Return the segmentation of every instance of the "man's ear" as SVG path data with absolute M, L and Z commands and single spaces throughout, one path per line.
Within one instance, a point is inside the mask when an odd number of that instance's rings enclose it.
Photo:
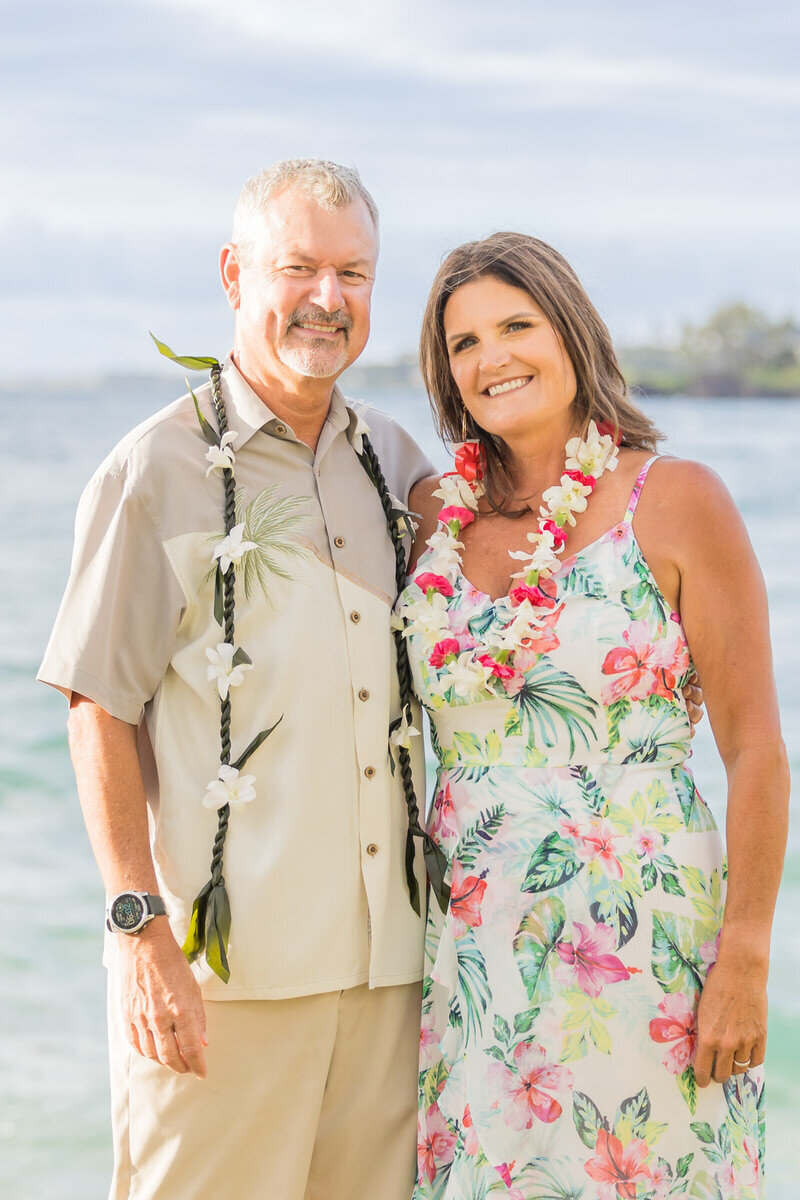
M 241 268 L 238 249 L 234 243 L 225 243 L 220 252 L 220 270 L 222 283 L 230 306 L 234 311 L 238 309 L 240 302 L 240 295 L 239 280 Z

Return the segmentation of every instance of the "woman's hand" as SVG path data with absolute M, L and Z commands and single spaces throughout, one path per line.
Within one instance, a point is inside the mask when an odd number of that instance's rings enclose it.
M 698 1011 L 698 1038 L 694 1068 L 696 1081 L 701 1088 L 713 1081 L 724 1083 L 730 1076 L 761 1065 L 764 1061 L 767 1026 L 767 984 L 768 956 L 744 952 L 725 955 L 721 952 L 720 959 L 710 968 L 701 996 Z

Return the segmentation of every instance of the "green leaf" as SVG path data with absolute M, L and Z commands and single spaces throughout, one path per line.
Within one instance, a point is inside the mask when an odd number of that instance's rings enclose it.
M 212 357 L 190 356 L 178 356 L 164 343 L 157 339 L 151 331 L 150 336 L 161 354 L 188 370 L 203 371 L 220 365 L 217 359 Z
M 535 1022 L 539 1015 L 541 1010 L 537 1006 L 515 1014 L 514 1025 L 514 1031 L 515 1035 L 523 1035 L 529 1033 L 534 1026 Z
M 219 560 L 218 559 L 214 576 L 214 603 L 213 608 L 215 620 L 221 627 L 224 626 L 224 580 Z
M 722 1200 L 722 1194 L 719 1182 L 705 1171 L 701 1170 L 695 1173 L 689 1194 L 689 1200 Z
M 651 1110 L 651 1105 L 647 1089 L 643 1088 L 637 1094 L 622 1101 L 619 1107 L 614 1123 L 615 1130 L 620 1119 L 627 1121 L 633 1136 L 639 1138 L 643 1137 L 643 1130 L 649 1119 Z
M 585 1146 L 593 1151 L 596 1147 L 599 1132 L 607 1126 L 595 1103 L 586 1095 L 577 1091 L 573 1095 L 573 1119 L 578 1135 Z
M 654 913 L 652 939 L 652 972 L 665 992 L 683 992 L 692 999 L 702 987 L 703 977 L 692 956 L 705 939 L 693 937 L 695 928 L 699 923 L 687 918 L 678 917 L 670 913 Z
M 714 1144 L 716 1139 L 714 1132 L 711 1126 L 708 1122 L 693 1122 L 689 1125 L 691 1129 L 702 1143 L 707 1144 Z
M 689 1167 L 694 1158 L 694 1152 L 690 1152 L 678 1160 L 676 1168 L 676 1173 L 677 1177 L 682 1178 L 686 1177 L 688 1174 Z
M 453 736 L 453 744 L 459 750 L 461 759 L 467 758 L 481 760 L 483 756 L 481 743 L 477 735 L 470 732 L 456 731 Z
M 499 1014 L 495 1016 L 493 1031 L 495 1039 L 499 1042 L 508 1043 L 511 1036 L 510 1024 Z
M 590 773 L 588 768 L 584 766 L 570 767 L 570 775 L 577 781 L 583 798 L 589 810 L 601 816 L 605 814 L 607 799 L 598 782 Z
M 232 661 L 232 665 L 235 666 L 246 664 L 252 665 L 252 660 L 243 648 L 239 647 L 234 654 Z
M 517 710 L 512 706 L 508 712 L 505 721 L 504 730 L 505 736 L 516 736 L 522 734 L 522 727 Z
M 211 888 L 209 895 L 206 913 L 206 961 L 211 969 L 226 984 L 230 977 L 227 953 L 231 921 L 229 900 L 224 884 L 220 883 Z
M 614 748 L 619 742 L 620 738 L 619 725 L 631 713 L 631 702 L 628 697 L 623 696 L 606 707 L 605 711 L 609 733 L 608 749 Z
M 458 938 L 457 947 L 457 989 L 462 1002 L 464 1022 L 469 1037 L 477 1039 L 482 1035 L 483 1019 L 492 1001 L 484 958 L 474 941 L 474 935 Z
M 189 392 L 192 398 L 198 420 L 204 438 L 211 446 L 219 446 L 221 441 L 220 435 L 218 433 L 201 412 L 197 398 L 191 386 L 187 377 L 185 381 Z
M 670 872 L 662 874 L 661 881 L 663 889 L 666 893 L 683 897 L 685 893 L 677 875 Z
M 597 704 L 569 673 L 557 670 L 546 658 L 542 658 L 529 670 L 525 672 L 523 685 L 513 699 L 513 703 L 534 745 L 552 747 L 558 742 L 560 734 L 566 733 L 570 758 L 574 755 L 578 737 L 588 750 L 595 741 L 593 719 L 597 712 Z
M 645 891 L 649 891 L 656 885 L 657 879 L 657 873 L 655 867 L 651 862 L 647 862 L 642 867 L 641 875 L 643 887 Z
M 280 723 L 283 719 L 283 713 L 276 722 L 269 729 L 261 731 L 251 742 L 239 758 L 232 765 L 235 769 L 240 770 L 252 755 L 263 743 Z
M 677 1077 L 677 1084 L 690 1112 L 694 1115 L 697 1105 L 697 1085 L 693 1068 L 690 1064 L 686 1070 Z
M 536 892 L 549 890 L 556 887 L 572 878 L 580 872 L 584 865 L 574 852 L 570 843 L 563 839 L 557 831 L 553 831 L 539 844 L 530 860 L 522 889 L 526 892 Z
M 551 989 L 545 975 L 548 958 L 562 934 L 565 922 L 565 908 L 558 896 L 547 896 L 538 901 L 523 918 L 517 930 L 513 943 L 514 958 L 530 1000 L 548 999 Z
M 189 962 L 194 962 L 201 953 L 205 944 L 206 916 L 206 910 L 208 898 L 212 885 L 210 881 L 203 887 L 194 902 L 188 931 L 182 949 Z
M 424 1072 L 421 1082 L 426 1109 L 437 1100 L 447 1080 L 448 1070 L 444 1060 L 440 1059 L 435 1065 Z
M 465 868 L 472 867 L 481 851 L 492 841 L 502 824 L 505 814 L 505 809 L 503 803 L 481 812 L 475 823 L 466 830 L 456 847 L 453 857 Z
M 506 1059 L 506 1054 L 498 1045 L 492 1045 L 492 1046 L 484 1048 L 484 1053 L 500 1062 L 505 1063 Z
M 609 925 L 614 929 L 618 942 L 619 949 L 632 939 L 638 927 L 638 917 L 634 895 L 625 888 L 624 881 L 617 881 L 603 876 L 602 889 L 594 890 L 598 897 L 590 906 L 590 912 L 595 922 Z

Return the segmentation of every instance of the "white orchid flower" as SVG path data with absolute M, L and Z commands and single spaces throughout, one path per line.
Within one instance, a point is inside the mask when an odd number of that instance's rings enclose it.
M 237 648 L 227 643 L 220 643 L 214 648 L 206 648 L 205 652 L 209 662 L 207 669 L 207 678 L 209 682 L 215 681 L 221 701 L 226 699 L 230 688 L 241 684 L 246 671 L 254 669 L 252 663 L 242 662 L 234 666 L 233 661 Z
M 443 507 L 456 506 L 467 508 L 473 511 L 477 512 L 477 499 L 475 487 L 469 483 L 460 474 L 451 474 L 441 477 L 439 488 L 432 493 L 435 497 L 441 498 L 443 502 Z
M 457 541 L 449 531 L 444 529 L 437 529 L 426 542 L 427 547 L 433 551 L 433 557 L 426 565 L 431 572 L 442 575 L 452 581 L 451 575 L 457 570 L 459 564 L 459 550 L 463 549 L 463 543 Z
M 428 597 L 404 605 L 400 610 L 400 615 L 405 618 L 408 623 L 405 633 L 407 637 L 412 633 L 421 635 L 426 641 L 433 637 L 434 641 L 440 640 L 442 633 L 449 628 L 447 609 L 447 598 L 437 591 Z
M 234 808 L 241 807 L 255 799 L 256 795 L 254 785 L 256 776 L 250 775 L 243 775 L 234 767 L 222 764 L 218 768 L 218 778 L 207 785 L 206 793 L 203 799 L 204 806 L 210 809 L 217 810 L 227 804 Z
M 472 652 L 461 653 L 458 658 L 451 662 L 446 663 L 444 669 L 446 673 L 440 677 L 440 685 L 446 689 L 452 686 L 457 696 L 467 700 L 473 699 L 486 689 L 487 682 L 492 674 L 491 668 L 485 666 L 474 658 Z
M 212 556 L 212 560 L 219 560 L 222 572 L 226 574 L 232 564 L 237 564 L 246 552 L 257 548 L 257 543 L 244 539 L 244 522 L 234 526 L 228 535 L 215 546 Z
M 589 424 L 585 440 L 578 437 L 569 440 L 566 446 L 566 469 L 580 470 L 583 474 L 597 477 L 605 470 L 616 470 L 618 449 L 610 435 L 601 435 L 593 419 Z
M 576 523 L 574 514 L 583 512 L 587 507 L 587 498 L 591 493 L 591 488 L 563 474 L 560 484 L 546 490 L 543 494 L 543 499 L 547 507 L 540 508 L 540 512 L 543 517 L 556 520 L 560 524 L 558 518 L 562 518 L 573 527 Z
M 363 414 L 371 405 L 364 404 L 357 412 L 354 408 L 350 410 L 357 419 L 350 435 L 351 442 L 357 454 L 362 455 L 364 451 L 363 442 L 363 437 L 370 434 L 370 428 L 364 419 Z
M 205 456 L 210 465 L 206 472 L 206 478 L 215 470 L 232 469 L 235 463 L 235 458 L 233 446 L 237 438 L 237 434 L 228 430 L 222 437 L 219 446 L 209 446 Z
M 414 727 L 411 717 L 410 705 L 406 705 L 402 713 L 399 726 L 390 734 L 390 744 L 410 750 L 410 739 L 415 736 L 420 736 L 420 730 Z

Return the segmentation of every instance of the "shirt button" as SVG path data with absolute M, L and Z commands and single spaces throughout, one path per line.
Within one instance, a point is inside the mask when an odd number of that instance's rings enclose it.
M 350 613 L 350 618 L 353 623 L 358 623 L 361 618 L 361 614 L 355 610 Z
M 345 538 L 338 536 L 334 538 L 334 545 L 338 548 L 344 547 L 345 543 Z
M 363 688 L 359 690 L 358 696 L 360 700 L 366 702 L 369 698 L 370 693 L 367 689 Z
M 374 857 L 378 852 L 378 846 L 374 843 L 372 843 L 367 846 L 367 854 Z
M 367 766 L 364 770 L 364 775 L 369 779 L 373 778 L 375 774 L 375 768 L 372 766 Z
M 275 431 L 278 435 L 282 436 L 287 433 L 287 428 L 284 424 L 279 424 L 275 426 Z

